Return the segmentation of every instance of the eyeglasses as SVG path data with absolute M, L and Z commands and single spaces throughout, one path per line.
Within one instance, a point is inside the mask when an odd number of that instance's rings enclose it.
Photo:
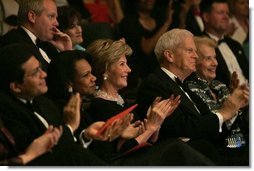
M 39 66 L 32 70 L 33 71 L 25 76 L 29 77 L 38 77 L 41 72 L 45 72 L 42 70 L 42 64 L 39 65 Z
M 197 53 L 197 50 L 193 49 L 194 48 L 182 47 L 178 47 L 181 48 L 189 54 Z

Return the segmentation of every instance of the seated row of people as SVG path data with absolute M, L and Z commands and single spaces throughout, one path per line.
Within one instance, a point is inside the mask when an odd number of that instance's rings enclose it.
M 20 5 L 20 14 L 23 18 L 20 22 L 22 26 L 6 35 L 0 45 L 7 46 L 1 49 L 1 61 L 1 118 L 15 139 L 18 153 L 23 153 L 34 139 L 42 135 L 51 123 L 55 126 L 62 125 L 63 130 L 57 146 L 53 147 L 50 153 L 46 153 L 29 164 L 42 165 L 215 165 L 249 165 L 248 141 L 237 153 L 231 152 L 217 137 L 222 136 L 224 140 L 228 135 L 223 126 L 231 127 L 223 122 L 234 122 L 235 118 L 242 118 L 243 115 L 237 116 L 239 110 L 247 105 L 249 96 L 249 90 L 247 84 L 239 86 L 238 79 L 234 79 L 231 95 L 222 101 L 222 105 L 214 109 L 194 96 L 186 94 L 185 86 L 180 86 L 175 83 L 178 79 L 183 82 L 190 74 L 196 71 L 197 49 L 204 49 L 194 42 L 193 35 L 186 30 L 176 29 L 171 30 L 162 35 L 155 43 L 155 53 L 160 66 L 142 82 L 137 99 L 138 107 L 134 114 L 134 118 L 128 115 L 124 120 L 118 120 L 102 135 L 96 134 L 99 130 L 111 116 L 121 111 L 130 105 L 119 93 L 120 90 L 127 87 L 127 79 L 132 70 L 128 67 L 126 56 L 130 56 L 132 52 L 131 48 L 124 41 L 100 40 L 96 41 L 86 48 L 88 53 L 92 55 L 91 59 L 87 59 L 88 54 L 82 51 L 74 51 L 70 36 L 57 29 L 57 11 L 54 1 L 50 0 L 38 1 L 23 0 Z M 86 103 L 81 111 L 79 94 L 83 96 L 95 96 L 86 108 Z M 57 103 L 57 106 L 43 96 L 47 91 L 50 98 Z M 73 156 L 72 160 L 67 160 L 62 154 L 64 153 Z M 31 45 L 13 44 L 14 40 L 22 43 L 26 42 Z M 46 7 L 42 10 L 37 8 L 35 4 Z M 28 107 L 29 102 L 34 102 L 34 107 Z M 77 138 L 81 140 L 81 145 L 77 145 Z M 100 89 L 94 94 L 97 85 Z M 248 126 L 239 130 L 248 130 Z M 45 30 L 41 30 L 41 25 L 44 25 Z M 48 73 L 47 86 L 45 81 Z M 237 160 L 240 154 L 242 159 Z M 194 103 L 201 104 L 196 107 Z M 133 148 L 139 151 L 133 152 Z M 44 42 L 37 41 L 38 38 Z M 67 50 L 71 51 L 59 53 Z M 9 73 L 7 78 L 5 73 Z
M 40 67 L 39 61 L 35 58 L 33 48 L 25 44 L 14 44 L 4 47 L 1 51 L 1 72 L 0 76 L 1 80 L 1 99 L 0 103 L 1 117 L 5 124 L 12 134 L 16 142 L 16 148 L 20 153 L 25 150 L 32 141 L 42 134 L 51 124 L 57 126 L 62 125 L 63 129 L 62 135 L 58 142 L 50 152 L 44 154 L 29 164 L 36 165 L 55 165 L 62 166 L 79 165 L 86 166 L 91 165 L 95 166 L 116 165 L 124 166 L 135 165 L 141 165 L 145 166 L 150 165 L 206 165 L 213 165 L 212 161 L 179 140 L 172 140 L 164 143 L 159 146 L 153 146 L 145 148 L 142 154 L 140 150 L 134 153 L 127 154 L 121 158 L 116 159 L 111 162 L 103 160 L 88 149 L 86 149 L 76 143 L 74 133 L 78 128 L 80 120 L 80 110 L 81 100 L 79 94 L 73 95 L 63 110 L 63 115 L 59 111 L 57 106 L 50 100 L 42 95 L 47 92 L 46 78 L 47 74 Z M 160 101 L 156 100 L 154 103 L 153 109 L 149 110 L 148 121 L 144 123 L 138 129 L 133 127 L 130 123 L 127 124 L 121 123 L 121 126 L 124 125 L 128 126 L 126 129 L 115 129 L 110 132 L 106 131 L 107 135 L 107 139 L 100 140 L 110 140 L 110 133 L 119 132 L 118 136 L 129 136 L 138 135 L 134 132 L 138 130 L 145 134 L 136 142 L 144 142 L 159 128 L 154 126 L 161 123 L 164 118 L 174 110 L 174 106 L 177 106 L 177 100 L 169 99 Z M 96 135 L 98 131 L 98 126 L 91 131 Z M 26 103 L 33 102 L 33 108 L 29 107 Z M 137 159 L 130 161 L 132 155 Z M 150 159 L 146 156 L 158 156 Z M 87 131 L 82 131 L 82 136 L 86 134 Z M 9 72 L 8 77 L 2 73 L 6 73 Z M 13 48 L 18 49 L 13 52 Z M 163 153 L 158 153 L 159 149 Z M 150 129 L 146 130 L 148 125 Z M 173 100 L 173 104 L 169 103 Z M 133 131 L 128 130 L 129 127 Z M 64 154 L 68 154 L 68 158 Z M 114 143 L 115 141 L 109 142 Z

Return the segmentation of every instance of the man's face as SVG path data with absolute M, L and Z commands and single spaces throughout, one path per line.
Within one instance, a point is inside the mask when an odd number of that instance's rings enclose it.
M 53 0 L 44 0 L 43 5 L 43 10 L 41 14 L 36 16 L 36 18 L 34 22 L 34 26 L 36 34 L 37 37 L 44 41 L 48 41 L 52 40 L 56 31 L 56 27 L 58 26 L 57 17 L 57 8 Z
M 181 76 L 183 80 L 184 79 L 190 75 L 191 73 L 196 71 L 196 62 L 197 58 L 196 47 L 194 42 L 193 37 L 189 36 L 190 37 L 186 37 L 184 41 L 177 47 L 173 55 L 173 63 L 175 70 L 176 71 L 174 71 L 177 76 Z
M 207 17 L 205 18 L 205 22 L 206 22 L 208 27 L 213 31 L 220 34 L 224 34 L 224 32 L 228 29 L 229 25 L 229 11 L 228 4 L 226 3 L 214 3 L 212 6 L 211 12 L 209 13 L 207 13 Z
M 47 75 L 41 68 L 41 66 L 38 60 L 33 56 L 30 59 L 22 65 L 22 68 L 25 72 L 23 79 L 23 82 L 19 84 L 20 92 L 20 96 L 27 99 L 32 99 L 37 96 L 40 95 L 44 94 L 47 92 L 48 88 L 46 84 L 46 80 L 45 79 Z

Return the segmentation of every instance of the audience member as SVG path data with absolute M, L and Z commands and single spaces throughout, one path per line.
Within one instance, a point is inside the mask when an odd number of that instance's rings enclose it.
M 181 11 L 186 11 L 186 14 L 185 12 L 181 12 L 182 16 L 182 20 L 181 20 L 183 24 L 181 25 L 183 26 L 179 28 L 184 28 L 188 30 L 194 34 L 195 35 L 202 35 L 204 30 L 204 25 L 202 19 L 200 10 L 199 5 L 202 0 L 186 0 L 186 1 L 183 5 L 182 9 L 186 9 Z
M 42 65 L 42 68 L 46 71 L 48 64 L 52 58 L 57 57 L 59 51 L 63 51 L 72 49 L 72 45 L 70 37 L 66 34 L 63 33 L 57 29 L 58 24 L 57 19 L 57 8 L 54 0 L 22 0 L 19 5 L 18 18 L 18 22 L 19 26 L 18 29 L 13 30 L 4 35 L 2 39 L 1 46 L 4 46 L 10 44 L 19 42 L 33 44 L 33 48 L 37 50 L 36 58 L 39 60 Z
M 230 28 L 234 27 L 231 29 L 233 33 L 229 36 L 233 39 L 239 42 L 243 47 L 247 58 L 249 61 L 249 1 L 247 0 L 230 0 L 232 1 L 227 1 L 229 2 L 230 12 L 231 13 L 230 20 L 231 27 Z
M 34 140 L 33 141 L 23 153 L 19 154 L 20 153 L 16 151 L 16 143 L 12 135 L 5 126 L 2 120 L 0 118 L 0 135 L 1 133 L 0 140 L 0 157 L 1 155 L 0 161 L 0 165 L 30 165 L 28 164 L 35 161 L 32 160 L 40 160 L 39 157 L 40 156 L 45 153 L 50 152 L 50 151 L 57 143 L 62 134 L 62 127 L 57 128 L 52 126 L 49 126 L 45 133 L 39 137 Z
M 174 98 L 172 97 L 162 101 L 158 98 L 156 99 L 150 109 L 148 110 L 146 119 L 143 122 L 138 120 L 129 125 L 129 126 L 123 133 L 121 137 L 110 143 L 99 142 L 92 144 L 93 149 L 96 153 L 110 162 L 110 161 L 118 165 L 137 165 L 138 163 L 142 163 L 146 165 L 175 165 L 179 162 L 186 166 L 185 162 L 190 162 L 184 156 L 180 160 L 178 155 L 173 147 L 181 141 L 172 139 L 165 142 L 148 147 L 144 149 L 139 149 L 135 154 L 131 154 L 130 151 L 145 144 L 156 142 L 159 132 L 160 126 L 166 117 L 170 117 L 171 113 L 175 110 L 179 103 L 179 97 Z M 127 79 L 128 75 L 131 71 L 127 64 L 126 56 L 131 55 L 132 51 L 130 47 L 126 44 L 123 39 L 116 41 L 109 39 L 101 39 L 92 43 L 86 50 L 93 56 L 93 66 L 94 72 L 98 79 L 98 85 L 100 89 L 96 92 L 95 97 L 91 102 L 90 108 L 88 110 L 88 114 L 95 120 L 106 120 L 113 116 L 130 105 L 121 96 L 118 91 L 127 86 Z M 186 152 L 184 146 L 180 154 L 181 155 Z M 195 155 L 195 152 L 191 152 L 188 156 Z M 196 165 L 195 162 L 189 165 Z M 196 162 L 201 162 L 199 158 Z
M 123 18 L 123 13 L 121 3 L 119 0 L 83 0 L 83 6 L 89 11 L 91 18 L 91 22 L 95 23 L 99 22 L 108 23 L 112 25 L 114 28 Z
M 199 101 L 195 101 L 197 96 L 204 102 L 211 111 L 218 110 L 223 106 L 223 104 L 227 98 L 236 98 L 234 94 L 230 94 L 230 90 L 226 86 L 226 85 L 215 79 L 216 75 L 216 70 L 218 63 L 217 64 L 215 49 L 217 45 L 216 41 L 207 37 L 195 37 L 195 42 L 197 49 L 197 53 L 199 57 L 196 64 L 197 71 L 187 78 L 185 81 L 190 91 L 189 93 L 191 97 L 196 103 L 196 104 L 200 104 Z M 248 165 L 249 154 L 248 139 L 249 129 L 247 117 L 248 113 L 244 113 L 241 109 L 236 116 L 229 120 L 224 123 L 224 128 L 221 134 L 221 143 L 226 145 L 229 148 L 239 148 L 235 154 L 235 150 L 228 150 L 228 155 L 236 157 L 236 161 L 234 161 L 229 165 Z M 234 89 L 239 89 L 241 88 L 238 84 Z M 248 91 L 244 92 L 245 93 L 250 93 Z M 247 109 L 243 111 L 249 111 Z M 241 160 L 237 159 L 240 158 Z M 234 79 L 234 77 L 231 78 Z
M 244 42 L 248 41 L 249 37 L 248 38 L 249 28 L 249 1 L 247 0 L 230 0 L 232 1 L 227 1 L 229 2 L 230 12 L 230 24 L 232 24 L 233 25 L 232 34 L 230 34 L 230 37 L 238 42 L 243 45 L 244 43 Z
M 248 101 L 247 95 L 241 93 L 245 90 L 234 91 L 233 95 L 239 97 L 235 99 L 231 98 L 227 99 L 222 108 L 216 111 L 207 110 L 203 112 L 204 105 L 200 104 L 196 105 L 189 96 L 184 89 L 185 87 L 180 86 L 181 82 L 187 78 L 191 73 L 196 71 L 196 61 L 198 57 L 196 52 L 196 48 L 192 33 L 183 29 L 173 29 L 162 35 L 158 41 L 155 48 L 155 53 L 159 62 L 161 67 L 151 73 L 143 82 L 140 87 L 138 94 L 137 103 L 139 104 L 138 109 L 139 115 L 144 118 L 145 116 L 144 110 L 145 112 L 156 97 L 168 98 L 171 94 L 181 95 L 181 101 L 179 106 L 170 117 L 166 118 L 160 129 L 159 140 L 163 140 L 174 137 L 182 137 L 190 143 L 194 140 L 206 140 L 206 142 L 216 142 L 221 131 L 221 127 L 224 122 L 234 117 L 239 109 L 247 105 Z M 208 150 L 205 148 L 201 149 L 205 144 L 200 144 L 197 148 L 207 155 L 209 155 L 213 152 L 213 148 Z M 219 164 L 226 165 L 222 160 Z
M 96 77 L 92 75 L 91 70 L 91 65 L 87 62 L 91 60 L 91 56 L 87 53 L 82 51 L 76 50 L 71 50 L 60 53 L 59 58 L 54 59 L 50 64 L 48 70 L 47 82 L 48 88 L 47 96 L 53 100 L 59 108 L 61 112 L 73 93 L 78 93 L 82 96 L 82 101 L 81 116 L 79 128 L 74 132 L 78 137 L 82 136 L 87 140 L 87 143 L 84 143 L 84 139 L 80 138 L 81 144 L 87 147 L 91 143 L 90 140 L 93 139 L 104 141 L 108 140 L 111 141 L 122 133 L 122 130 L 125 129 L 126 125 L 129 121 L 128 117 L 115 121 L 112 125 L 112 127 L 109 127 L 102 136 L 98 136 L 97 132 L 100 127 L 106 123 L 104 121 L 100 121 L 93 123 L 87 116 L 85 112 L 87 108 L 85 108 L 89 102 L 91 96 L 92 96 L 96 89 L 95 81 Z M 111 135 L 109 140 L 108 135 Z M 84 132 L 84 127 L 86 129 Z
M 67 0 L 70 7 L 71 7 L 78 11 L 81 15 L 82 17 L 82 21 L 83 19 L 85 23 L 92 22 L 90 21 L 91 19 L 91 15 L 87 9 L 85 8 L 84 7 L 83 0 L 74 0 L 76 1 L 71 0 Z
M 236 71 L 241 84 L 246 82 L 249 78 L 249 65 L 245 54 L 241 44 L 229 37 L 225 35 L 225 34 L 229 27 L 229 9 L 228 5 L 227 0 L 205 0 L 200 2 L 200 8 L 205 29 L 204 30 L 204 34 L 209 37 L 215 39 L 219 44 L 217 49 L 216 47 L 216 53 L 218 64 L 216 76 L 216 80 L 218 80 L 229 86 L 231 74 Z
M 172 16 L 173 12 L 172 7 L 172 0 L 167 5 L 167 12 L 165 20 L 161 21 L 156 17 L 152 15 L 154 8 L 155 0 L 147 1 L 141 0 L 135 1 L 135 6 L 133 7 L 134 11 L 132 13 L 126 14 L 123 20 L 119 24 L 119 33 L 120 37 L 125 37 L 126 41 L 130 46 L 133 50 L 133 54 L 128 60 L 128 64 L 132 71 L 128 78 L 128 85 L 127 89 L 134 93 L 130 93 L 131 98 L 136 98 L 136 89 L 139 85 L 143 78 L 154 68 L 159 65 L 153 52 L 156 43 L 159 37 L 168 30 L 172 22 Z
M 57 19 L 59 23 L 58 29 L 69 35 L 71 39 L 72 43 L 73 49 L 86 51 L 85 50 L 85 48 L 80 45 L 83 42 L 82 27 L 81 23 L 82 19 L 80 13 L 71 7 L 67 6 L 60 6 L 62 7 L 58 7 L 58 15 Z
M 63 133 L 56 146 L 52 150 L 52 152 L 42 155 L 42 162 L 35 163 L 38 165 L 56 165 L 60 166 L 83 165 L 108 165 L 88 150 L 83 148 L 76 143 L 76 139 L 73 135 L 73 132 L 78 128 L 80 120 L 80 97 L 78 93 L 72 96 L 63 111 L 63 115 L 61 115 L 57 107 L 47 98 L 43 96 L 47 91 L 46 79 L 47 74 L 42 70 L 39 62 L 34 55 L 36 53 L 32 47 L 26 44 L 21 44 L 19 43 L 6 46 L 1 49 L 0 76 L 1 81 L 0 86 L 1 91 L 0 92 L 0 115 L 6 127 L 13 135 L 16 142 L 18 152 L 21 152 L 25 150 L 33 140 L 42 135 L 49 126 L 49 125 L 58 126 L 62 125 L 63 129 Z
M 11 16 L 6 17 L 4 21 L 8 26 L 7 32 L 13 29 L 16 29 L 18 27 L 17 20 L 17 16 L 15 15 L 9 15 Z

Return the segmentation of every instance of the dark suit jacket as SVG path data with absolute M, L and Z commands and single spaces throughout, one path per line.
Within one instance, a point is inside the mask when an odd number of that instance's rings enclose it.
M 45 97 L 42 96 L 34 98 L 33 103 L 38 106 L 39 112 L 50 125 L 58 126 L 61 125 L 63 126 L 63 133 L 57 145 L 53 148 L 52 152 L 46 154 L 42 157 L 36 160 L 33 164 L 38 165 L 99 165 L 107 165 L 96 156 L 75 143 L 73 136 L 69 128 L 64 124 L 58 109 L 54 104 L 54 103 Z M 16 145 L 18 153 L 24 151 L 33 140 L 38 137 L 44 133 L 46 129 L 41 122 L 29 108 L 22 102 L 11 94 L 0 91 L 0 116 L 4 122 L 8 130 L 12 133 L 14 138 L 17 143 Z
M 144 80 L 140 87 L 138 94 L 137 100 L 138 106 L 137 112 L 140 116 L 144 118 L 147 110 L 149 106 L 158 95 L 165 99 L 169 97 L 173 94 L 176 95 L 181 95 L 181 102 L 178 108 L 174 111 L 172 115 L 165 119 L 160 131 L 160 139 L 166 139 L 170 137 L 188 137 L 192 139 L 200 138 L 205 139 L 216 139 L 219 133 L 219 121 L 216 115 L 211 113 L 209 110 L 207 113 L 199 113 L 195 108 L 193 104 L 190 100 L 180 88 L 180 86 L 171 79 L 165 72 L 158 68 Z
M 7 33 L 1 38 L 0 48 L 7 45 L 15 43 L 26 43 L 32 46 L 35 50 L 37 52 L 36 57 L 42 64 L 42 67 L 46 72 L 48 65 L 47 61 L 43 58 L 37 47 L 33 42 L 25 31 L 20 27 L 18 27 L 18 28 Z M 41 47 L 46 53 L 50 59 L 52 59 L 58 56 L 58 52 L 57 50 L 51 43 L 47 42 L 43 42 L 42 44 L 41 42 Z
M 242 70 L 244 76 L 248 79 L 249 79 L 249 65 L 243 49 L 241 45 L 236 41 L 232 39 L 229 37 L 225 37 L 225 41 L 236 57 L 237 60 Z M 218 65 L 216 72 L 216 77 L 215 79 L 220 81 L 229 86 L 230 82 L 231 75 L 229 71 L 225 61 L 221 53 L 217 47 L 216 49 L 216 53 L 217 57 Z M 204 33 L 205 35 L 209 37 L 208 35 Z
M 186 29 L 193 33 L 195 36 L 199 36 L 203 34 L 203 33 L 198 24 L 193 13 L 192 14 L 192 10 L 189 10 L 188 14 L 187 12 L 186 20 L 186 24 L 185 22 L 186 26 Z

